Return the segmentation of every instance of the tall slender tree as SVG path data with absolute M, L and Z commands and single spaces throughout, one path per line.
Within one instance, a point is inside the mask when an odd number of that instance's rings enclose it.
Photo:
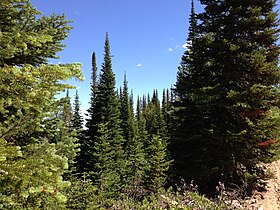
M 97 70 L 97 66 L 96 55 L 94 51 L 92 54 L 92 87 L 91 85 L 92 91 L 92 100 L 94 101 L 95 96 L 94 94 L 96 90 L 98 82 L 97 79 L 98 79 L 97 74 L 98 74 Z
M 76 131 L 81 132 L 83 129 L 83 118 L 81 114 L 81 110 L 80 108 L 81 102 L 80 102 L 78 90 L 76 90 L 74 103 L 74 107 L 72 121 L 72 125 L 73 129 L 78 130 Z
M 120 126 L 121 121 L 120 116 L 119 100 L 115 86 L 115 76 L 112 69 L 112 64 L 111 60 L 110 47 L 108 33 L 106 33 L 104 58 L 101 69 L 100 77 L 95 94 L 95 101 L 91 110 L 91 117 L 88 121 L 87 125 L 88 129 L 89 146 L 90 150 L 88 152 L 92 157 L 90 162 L 91 164 L 90 168 L 94 181 L 100 188 L 102 193 L 108 194 L 108 196 L 117 194 L 122 186 L 121 179 L 124 167 L 123 150 L 123 146 L 124 140 L 122 136 L 122 132 Z
M 64 124 L 65 124 L 66 130 L 65 132 L 69 131 L 72 125 L 72 114 L 71 99 L 69 95 L 69 89 L 67 89 L 65 98 L 63 98 L 63 105 L 62 116 Z
M 72 121 L 72 130 L 75 132 L 78 139 L 79 147 L 80 150 L 76 158 L 76 164 L 75 162 L 76 168 L 76 172 L 81 174 L 82 173 L 84 172 L 86 165 L 86 158 L 85 153 L 87 149 L 86 139 L 85 138 L 83 130 L 83 118 L 81 114 L 80 105 L 80 103 L 78 91 L 77 89 L 76 91 L 74 103 L 74 107 Z
M 125 141 L 125 146 L 133 139 L 134 135 L 134 116 L 133 109 L 131 109 L 131 104 L 130 97 L 128 91 L 128 83 L 126 78 L 126 74 L 125 73 L 124 78 L 123 89 L 120 96 L 120 100 L 121 105 L 120 109 L 121 113 L 121 121 L 122 119 L 121 127 L 123 131 L 123 135 L 126 142 Z
M 98 80 L 97 75 L 97 68 L 96 55 L 94 51 L 92 54 L 92 63 L 91 80 L 92 78 L 91 84 L 90 105 L 89 109 L 88 109 L 86 114 L 88 117 L 86 120 L 86 125 L 87 129 L 85 132 L 84 138 L 83 142 L 82 147 L 84 147 L 84 151 L 82 148 L 81 153 L 84 157 L 83 165 L 80 165 L 84 168 L 81 168 L 81 173 L 85 172 L 87 173 L 92 170 L 92 165 L 94 164 L 92 158 L 92 154 L 91 154 L 94 149 L 94 145 L 93 138 L 92 138 L 96 133 L 97 131 L 95 127 L 94 129 L 94 120 L 96 115 L 95 111 L 96 105 L 96 95 L 98 82 L 96 81 Z

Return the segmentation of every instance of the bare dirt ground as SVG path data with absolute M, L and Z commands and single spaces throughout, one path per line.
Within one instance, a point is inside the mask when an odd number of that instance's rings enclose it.
M 252 210 L 280 210 L 280 160 L 278 160 L 268 165 L 269 170 L 274 173 L 274 177 L 269 180 L 266 181 L 267 184 L 266 191 L 262 192 L 255 192 L 251 199 L 247 202 L 247 208 L 245 209 Z

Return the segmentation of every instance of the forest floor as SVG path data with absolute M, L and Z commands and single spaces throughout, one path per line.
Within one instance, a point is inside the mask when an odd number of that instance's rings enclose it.
M 274 175 L 272 178 L 266 181 L 266 190 L 262 192 L 258 192 L 258 191 L 254 192 L 253 196 L 247 201 L 246 202 L 246 209 L 251 210 L 280 210 L 280 160 L 277 160 L 267 165 L 268 170 L 270 170 Z

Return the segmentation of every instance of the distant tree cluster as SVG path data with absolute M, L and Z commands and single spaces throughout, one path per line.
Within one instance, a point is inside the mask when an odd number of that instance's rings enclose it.
M 251 1 L 211 0 L 199 2 L 206 7 L 202 13 L 196 15 L 193 0 L 189 21 L 189 33 L 187 39 L 187 48 L 182 57 L 174 87 L 163 91 L 161 101 L 157 89 L 151 94 L 134 97 L 128 86 L 127 76 L 125 73 L 122 87 L 117 90 L 113 69 L 108 32 L 105 37 L 104 56 L 100 71 L 98 71 L 95 52 L 92 56 L 92 77 L 90 93 L 90 106 L 86 113 L 86 120 L 82 116 L 79 95 L 77 90 L 72 105 L 69 90 L 75 88 L 65 82 L 71 78 L 83 79 L 79 64 L 48 64 L 48 59 L 57 58 L 56 53 L 65 48 L 61 42 L 66 38 L 71 28 L 64 16 L 54 15 L 49 17 L 43 16 L 32 5 L 29 0 L 0 0 L 0 174 L 0 209 L 7 209 L 185 209 L 230 209 L 226 204 L 215 204 L 193 192 L 197 184 L 199 193 L 214 196 L 217 183 L 224 183 L 226 188 L 242 188 L 247 196 L 266 175 L 261 163 L 269 162 L 279 156 L 280 104 L 280 93 L 279 88 L 280 76 L 278 62 L 280 49 L 277 43 L 279 32 L 277 14 L 274 10 L 276 0 Z M 188 192 L 182 192 L 182 183 L 191 183 Z M 66 96 L 58 99 L 54 96 L 66 90 Z
M 152 99 L 138 99 L 137 110 L 137 114 L 134 113 L 133 100 L 132 94 L 129 94 L 128 83 L 125 74 L 123 87 L 117 92 L 115 85 L 115 76 L 112 70 L 112 66 L 108 34 L 106 34 L 104 59 L 101 67 L 99 76 L 97 77 L 96 56 L 93 52 L 92 61 L 92 74 L 91 97 L 90 107 L 88 110 L 88 117 L 86 120 L 86 129 L 80 142 L 83 153 L 78 156 L 77 163 L 78 172 L 81 176 L 86 175 L 95 185 L 99 190 L 97 191 L 106 197 L 115 197 L 121 192 L 125 193 L 129 196 L 133 196 L 139 199 L 149 193 L 154 192 L 163 187 L 167 178 L 167 173 L 170 163 L 167 150 L 168 138 L 166 137 L 167 127 L 163 117 L 163 110 L 161 107 L 157 92 L 155 91 Z

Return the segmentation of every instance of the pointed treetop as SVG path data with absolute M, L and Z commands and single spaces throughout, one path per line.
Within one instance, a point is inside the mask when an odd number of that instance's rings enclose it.
M 108 32 L 106 32 L 105 41 L 105 50 L 107 48 L 108 51 L 110 51 L 110 47 L 109 38 Z
M 192 0 L 191 5 L 191 11 L 189 19 L 189 32 L 188 36 L 187 41 L 191 41 L 195 38 L 196 32 L 197 23 L 195 11 L 194 4 L 194 0 Z
M 101 71 L 108 70 L 112 71 L 112 63 L 111 58 L 110 45 L 109 39 L 108 32 L 106 32 L 105 42 L 104 51 L 104 63 L 103 61 Z
M 92 83 L 93 81 L 92 86 L 95 87 L 96 87 L 97 83 L 96 85 L 97 77 L 97 68 L 96 55 L 94 51 L 92 54 Z
M 127 83 L 126 71 L 124 71 L 124 83 Z
M 66 97 L 69 98 L 69 89 L 67 89 L 66 93 Z

